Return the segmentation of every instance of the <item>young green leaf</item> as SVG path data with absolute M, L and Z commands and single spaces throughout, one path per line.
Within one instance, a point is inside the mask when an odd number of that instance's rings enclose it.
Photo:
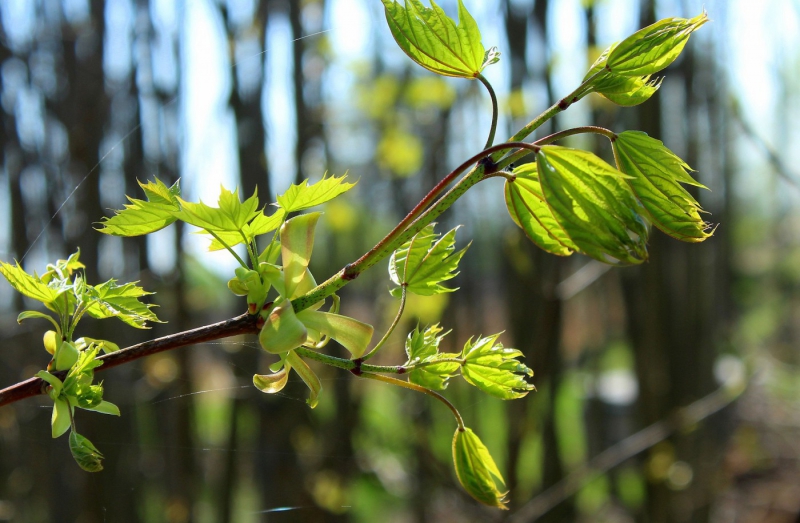
M 639 77 L 656 73 L 667 67 L 679 56 L 686 44 L 691 34 L 707 22 L 708 18 L 705 12 L 691 19 L 677 18 L 664 19 L 638 31 L 621 42 L 609 53 L 606 65 L 607 70 L 619 75 Z
M 61 315 L 68 315 L 72 313 L 75 302 L 74 296 L 71 291 L 71 285 L 63 280 L 53 281 L 49 284 L 42 281 L 39 276 L 27 274 L 18 262 L 14 265 L 0 261 L 0 272 L 15 290 L 28 297 L 41 302 L 49 309 Z
M 74 253 L 70 254 L 67 259 L 58 259 L 55 264 L 48 264 L 46 272 L 39 277 L 44 283 L 48 283 L 54 279 L 65 280 L 69 278 L 76 271 L 85 268 L 85 265 L 79 261 L 80 253 L 80 248 Z
M 243 226 L 241 230 L 233 231 L 213 231 L 216 237 L 212 237 L 209 251 L 215 251 L 230 248 L 241 243 L 250 243 L 258 236 L 265 234 L 277 229 L 282 224 L 286 214 L 285 210 L 279 208 L 272 214 L 268 216 L 262 211 L 258 212 L 251 221 Z M 207 234 L 207 230 L 198 231 L 199 234 Z
M 404 5 L 394 0 L 383 0 L 386 18 L 393 36 L 400 47 L 415 63 L 439 75 L 475 79 L 486 66 L 497 61 L 499 55 L 494 48 L 487 54 L 481 41 L 481 35 L 476 22 L 464 6 L 461 0 L 458 0 L 458 25 L 432 0 L 430 9 L 426 7 L 418 0 L 405 0 Z
M 621 171 L 632 177 L 628 181 L 657 227 L 667 234 L 679 240 L 690 242 L 700 242 L 711 236 L 713 232 L 707 232 L 710 225 L 700 217 L 701 208 L 698 202 L 680 183 L 706 188 L 689 175 L 691 168 L 660 141 L 638 131 L 626 131 L 619 134 L 613 142 L 615 157 Z
M 350 190 L 356 183 L 345 183 L 346 174 L 339 177 L 333 176 L 329 177 L 325 176 L 317 182 L 309 185 L 307 180 L 303 180 L 300 184 L 292 185 L 284 194 L 277 196 L 277 205 L 287 213 L 310 208 L 325 203 Z
M 41 370 L 37 372 L 36 376 L 40 378 L 47 383 L 53 388 L 48 390 L 48 394 L 52 400 L 59 397 L 63 388 L 63 384 L 61 380 L 57 377 L 50 373 L 44 370 Z
M 500 334 L 496 334 L 491 336 L 479 338 L 474 344 L 471 338 L 466 344 L 461 355 L 464 360 L 461 370 L 463 376 L 466 381 L 493 396 L 506 400 L 524 397 L 530 391 L 536 388 L 524 379 L 533 375 L 533 371 L 517 359 L 523 356 L 520 350 L 505 347 L 496 341 Z
M 614 168 L 592 153 L 558 146 L 544 146 L 537 154 L 537 167 L 544 196 L 557 221 L 581 252 L 602 262 L 616 264 L 638 264 L 647 259 L 646 244 L 649 232 L 647 222 L 640 214 L 641 205 L 625 181 L 626 175 Z
M 54 401 L 54 405 L 51 418 L 51 430 L 52 438 L 57 438 L 64 434 L 71 426 L 71 407 L 67 399 L 62 397 L 57 397 Z
M 106 401 L 100 401 L 99 403 L 91 407 L 81 407 L 87 410 L 104 414 L 110 415 L 121 416 L 118 406 L 110 402 Z
M 321 213 L 314 212 L 295 217 L 285 222 L 281 228 L 280 235 L 282 259 L 283 266 L 286 298 L 291 299 L 295 297 L 295 291 L 305 276 L 313 249 L 315 231 L 315 227 Z
M 349 317 L 331 313 L 306 309 L 296 314 L 297 318 L 308 328 L 334 339 L 351 352 L 354 358 L 362 357 L 372 337 L 374 330 L 372 326 Z
M 284 388 L 288 381 L 289 372 L 292 368 L 286 363 L 280 370 L 268 375 L 263 375 L 255 374 L 253 377 L 253 382 L 256 387 L 263 392 L 271 394 L 279 392 Z
M 238 189 L 232 192 L 221 186 L 221 191 L 218 200 L 218 208 L 210 207 L 202 202 L 196 203 L 188 202 L 178 198 L 182 209 L 174 215 L 185 222 L 204 230 L 216 233 L 219 231 L 238 232 L 259 214 L 258 207 L 259 201 L 256 193 L 242 203 L 239 198 Z
M 539 180 L 537 168 L 535 163 L 528 163 L 515 168 L 513 173 L 516 177 L 512 180 L 507 180 L 505 184 L 505 198 L 508 211 L 512 219 L 537 246 L 550 253 L 561 256 L 568 256 L 578 249 L 555 218 L 551 209 L 544 198 Z
M 316 407 L 318 403 L 318 398 L 322 388 L 321 382 L 318 377 L 303 359 L 293 351 L 289 351 L 286 355 L 286 363 L 292 367 L 297 373 L 310 389 L 310 394 L 307 403 L 312 409 Z
M 161 322 L 151 308 L 156 306 L 139 301 L 141 297 L 151 294 L 132 282 L 117 286 L 116 280 L 112 279 L 96 286 L 87 286 L 87 292 L 84 299 L 89 304 L 85 312 L 93 317 L 100 319 L 114 317 L 133 327 L 141 329 L 148 329 L 147 322 Z
M 79 352 L 75 345 L 67 340 L 63 340 L 54 354 L 53 363 L 53 368 L 56 370 L 66 370 L 71 368 L 79 358 Z
M 443 390 L 447 387 L 448 381 L 458 370 L 460 365 L 459 361 L 437 361 L 445 359 L 450 360 L 458 359 L 460 355 L 449 353 L 439 353 L 439 344 L 447 333 L 440 334 L 443 328 L 436 324 L 420 331 L 418 327 L 408 334 L 405 344 L 408 360 L 404 365 L 408 367 L 422 365 L 414 368 L 408 373 L 409 381 L 418 385 L 435 390 Z
M 259 334 L 259 341 L 263 349 L 270 353 L 277 354 L 285 353 L 305 343 L 307 338 L 307 331 L 305 326 L 296 316 L 291 303 L 287 298 L 271 310 Z
M 499 491 L 497 487 L 497 481 L 504 484 L 502 476 L 487 448 L 473 431 L 468 428 L 458 428 L 455 433 L 452 446 L 455 470 L 459 481 L 465 490 L 475 499 L 483 504 L 501 509 L 507 510 L 504 497 L 508 494 Z
M 596 92 L 616 104 L 622 106 L 634 106 L 645 102 L 657 91 L 661 84 L 661 79 L 651 79 L 651 75 L 637 76 L 627 76 L 614 73 L 605 68 L 608 56 L 619 44 L 615 43 L 604 51 L 591 67 L 584 78 L 584 82 L 594 77 L 590 85 L 585 92 Z
M 411 293 L 427 296 L 458 290 L 442 286 L 442 282 L 453 278 L 458 274 L 455 270 L 469 245 L 458 252 L 454 252 L 456 228 L 452 229 L 439 239 L 439 234 L 434 232 L 434 224 L 430 224 L 419 232 L 391 255 L 389 266 L 390 278 L 398 287 L 391 290 L 392 296 L 401 296 L 403 286 Z
M 103 456 L 95 446 L 86 438 L 73 430 L 70 434 L 69 439 L 69 444 L 72 455 L 79 466 L 84 470 L 88 472 L 98 472 L 103 470 L 102 462 Z
M 17 322 L 21 324 L 23 320 L 34 318 L 44 319 L 50 322 L 54 325 L 57 330 L 60 330 L 60 326 L 56 320 L 51 316 L 42 312 L 29 310 L 30 311 L 24 311 L 19 314 L 17 318 Z
M 180 194 L 180 188 L 178 180 L 169 188 L 160 180 L 156 178 L 154 182 L 149 182 L 145 184 L 138 182 L 147 197 L 147 201 L 135 199 L 128 197 L 130 203 L 125 205 L 124 209 L 116 211 L 114 216 L 103 218 L 98 229 L 102 233 L 119 236 L 135 236 L 147 234 L 157 231 L 171 224 L 177 219 L 176 214 L 180 209 L 178 198 Z

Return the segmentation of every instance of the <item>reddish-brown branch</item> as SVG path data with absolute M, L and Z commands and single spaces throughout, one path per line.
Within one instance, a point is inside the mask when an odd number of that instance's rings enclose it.
M 256 324 L 258 316 L 244 314 L 237 317 L 213 324 L 151 340 L 99 357 L 105 363 L 95 371 L 103 371 L 152 354 L 181 347 L 248 333 L 257 334 L 258 330 Z M 0 391 L 0 407 L 27 398 L 45 393 L 45 382 L 39 378 L 34 377 L 1 390 Z M 53 373 L 61 379 L 65 377 L 66 371 Z

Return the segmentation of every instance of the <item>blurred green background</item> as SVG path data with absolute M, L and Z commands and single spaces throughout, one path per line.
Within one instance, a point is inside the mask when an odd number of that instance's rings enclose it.
M 405 332 L 437 321 L 450 330 L 444 349 L 457 351 L 469 337 L 503 331 L 502 342 L 525 352 L 538 391 L 521 400 L 502 403 L 456 381 L 445 391 L 490 449 L 508 482 L 511 511 L 503 513 L 481 507 L 460 489 L 452 471 L 450 443 L 455 426 L 446 408 L 419 395 L 319 367 L 324 389 L 318 409 L 307 409 L 305 385 L 295 378 L 280 395 L 266 396 L 251 386 L 251 376 L 272 362 L 253 339 L 234 339 L 163 353 L 101 374 L 108 399 L 122 407 L 122 418 L 79 413 L 79 427 L 106 455 L 104 472 L 85 474 L 72 462 L 66 440 L 50 440 L 50 401 L 42 396 L 0 408 L 0 521 L 280 522 L 568 521 L 641 522 L 795 522 L 800 514 L 800 293 L 800 217 L 797 211 L 800 1 L 697 0 L 463 0 L 481 26 L 485 46 L 499 46 L 503 59 L 485 72 L 501 98 L 500 138 L 504 138 L 577 86 L 589 65 L 607 45 L 662 17 L 697 15 L 704 7 L 713 21 L 696 33 L 652 100 L 638 108 L 622 109 L 591 95 L 538 132 L 590 124 L 647 131 L 689 162 L 709 190 L 697 194 L 717 232 L 701 245 L 684 245 L 653 231 L 650 261 L 637 268 L 609 268 L 581 256 L 559 259 L 537 250 L 507 218 L 500 181 L 490 180 L 473 189 L 440 219 L 446 228 L 461 224 L 459 246 L 474 240 L 454 281 L 459 293 L 411 300 L 406 317 L 376 362 L 402 363 Z M 110 322 L 83 321 L 80 335 L 111 339 L 122 346 L 232 317 L 245 309 L 224 287 L 235 264 L 225 253 L 209 255 L 206 241 L 177 225 L 145 239 L 105 238 L 91 226 L 139 191 L 135 180 L 178 180 L 187 198 L 215 203 L 220 183 L 271 202 L 294 181 L 348 172 L 358 187 L 324 208 L 311 268 L 320 281 L 373 246 L 445 173 L 482 148 L 492 116 L 488 98 L 478 83 L 437 78 L 410 62 L 393 43 L 378 0 L 1 0 L 2 125 L 0 131 L 0 258 L 41 272 L 46 264 L 79 248 L 90 280 L 141 280 L 166 323 L 140 333 Z M 41 346 L 42 324 L 14 320 L 27 303 L 0 282 L 0 387 L 31 376 L 50 359 Z M 342 290 L 343 312 L 384 328 L 396 311 L 384 262 Z M 584 137 L 570 143 L 610 157 L 605 143 Z M 454 17 L 456 1 L 441 0 L 442 7 Z

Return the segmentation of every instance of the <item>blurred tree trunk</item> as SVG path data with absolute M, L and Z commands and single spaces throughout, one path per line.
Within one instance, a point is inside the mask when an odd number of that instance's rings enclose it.
M 726 240 L 715 237 L 700 245 L 680 243 L 654 229 L 650 241 L 650 261 L 639 267 L 626 270 L 623 278 L 630 333 L 633 344 L 640 391 L 638 402 L 641 427 L 667 417 L 676 410 L 708 394 L 717 387 L 713 377 L 713 365 L 723 325 L 716 310 L 730 300 L 716 275 L 728 261 L 720 256 L 726 251 Z M 715 422 L 709 421 L 692 433 L 675 436 L 668 443 L 657 446 L 649 452 L 650 464 L 656 464 L 655 456 L 688 463 L 693 468 L 691 484 L 678 489 L 670 481 L 669 472 L 650 465 L 646 506 L 642 522 L 707 522 L 710 502 L 714 494 L 714 475 L 721 458 L 722 445 L 718 434 L 710 427 Z M 707 147 L 714 137 L 699 135 L 696 122 L 705 113 L 694 94 L 697 79 L 694 52 L 690 46 L 685 52 L 677 71 L 673 67 L 672 78 L 679 75 L 682 82 L 667 83 L 653 100 L 638 107 L 638 128 L 662 140 L 666 130 L 662 111 L 675 111 L 688 116 L 687 129 L 673 129 L 672 136 L 687 135 L 684 159 L 694 167 L 699 161 L 699 147 Z M 639 25 L 643 26 L 655 22 L 655 2 L 646 2 Z M 676 100 L 686 100 L 686 107 L 660 107 Z M 677 144 L 664 143 L 675 150 Z
M 524 401 L 508 402 L 507 407 L 509 426 L 509 447 L 507 464 L 509 489 L 513 494 L 520 472 L 519 453 L 524 436 L 530 432 L 532 424 L 537 424 L 542 438 L 541 491 L 563 479 L 564 466 L 561 460 L 555 422 L 555 402 L 561 383 L 563 370 L 560 349 L 562 304 L 554 289 L 562 277 L 565 260 L 548 254 L 537 248 L 518 230 L 514 230 L 514 240 L 505 244 L 506 266 L 504 270 L 510 328 L 513 345 L 525 353 L 526 362 L 536 373 L 536 384 L 539 391 L 531 396 L 529 401 L 546 402 L 545 406 L 536 409 L 540 417 L 535 421 L 530 420 L 528 407 Z M 506 20 L 512 66 L 512 91 L 522 88 L 527 61 L 529 12 L 506 2 Z M 532 24 L 535 34 L 530 35 L 543 43 L 543 49 L 547 48 L 548 33 L 547 16 L 550 1 L 538 0 L 534 3 Z M 539 520 L 543 522 L 570 521 L 574 516 L 573 504 L 569 500 Z M 545 105 L 550 106 L 555 98 L 547 73 L 539 81 L 545 82 L 548 99 Z M 512 497 L 512 503 L 524 504 L 526 493 L 517 492 L 517 496 Z

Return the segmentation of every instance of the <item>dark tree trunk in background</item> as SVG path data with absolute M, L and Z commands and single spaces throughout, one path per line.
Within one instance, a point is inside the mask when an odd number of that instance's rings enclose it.
M 674 411 L 708 394 L 718 386 L 713 379 L 713 365 L 718 348 L 714 343 L 722 332 L 721 316 L 714 310 L 730 300 L 725 292 L 718 288 L 719 280 L 715 275 L 725 243 L 714 238 L 700 245 L 683 244 L 654 229 L 650 241 L 650 260 L 641 266 L 625 271 L 624 278 L 630 335 L 633 342 L 640 393 L 638 401 L 641 427 L 670 416 Z M 720 462 L 723 445 L 713 428 L 713 418 L 691 433 L 679 435 L 651 450 L 648 457 L 663 453 L 693 466 L 693 481 L 685 490 L 669 489 L 669 477 L 660 477 L 648 482 L 646 509 L 641 519 L 647 522 L 707 522 L 710 502 L 714 495 L 714 476 Z M 672 129 L 671 137 L 686 136 L 687 151 L 677 151 L 690 165 L 696 166 L 699 160 L 697 145 L 708 141 L 709 136 L 699 136 L 696 118 L 703 113 L 694 92 L 695 70 L 694 52 L 690 46 L 685 52 L 678 70 L 672 69 L 671 76 L 680 78 L 683 82 L 666 83 L 652 101 L 638 107 L 638 128 L 666 142 L 667 147 L 675 149 L 679 144 L 668 144 L 665 134 L 669 130 L 662 115 L 666 111 L 689 115 L 688 130 Z M 641 26 L 655 22 L 653 1 L 643 7 Z M 676 100 L 685 100 L 686 107 L 666 106 Z
M 541 410 L 538 419 L 530 420 L 528 405 L 521 401 L 509 402 L 507 406 L 509 429 L 509 452 L 507 464 L 510 490 L 514 493 L 521 464 L 517 460 L 524 435 L 530 431 L 532 424 L 541 424 L 534 430 L 539 430 L 542 438 L 541 491 L 563 479 L 564 467 L 560 457 L 555 421 L 555 401 L 561 384 L 563 367 L 560 351 L 563 304 L 554 289 L 563 276 L 565 260 L 548 254 L 534 246 L 521 231 L 515 230 L 515 242 L 505 244 L 506 269 L 502 273 L 508 277 L 505 284 L 508 307 L 507 311 L 513 345 L 525 353 L 526 362 L 536 373 L 536 385 L 539 391 L 530 399 L 548 403 Z M 512 67 L 512 90 L 519 89 L 525 78 L 519 71 L 525 71 L 524 66 L 527 62 L 528 24 L 532 23 L 534 33 L 531 37 L 539 39 L 546 49 L 548 31 L 547 18 L 549 1 L 539 0 L 534 3 L 532 21 L 525 10 L 506 4 L 506 22 L 512 63 L 521 67 Z M 543 522 L 569 521 L 575 515 L 571 501 L 566 501 L 539 520 Z M 546 105 L 552 105 L 554 98 L 549 78 L 545 76 L 537 80 L 545 83 L 548 98 Z M 517 492 L 511 502 L 525 502 L 528 493 Z

